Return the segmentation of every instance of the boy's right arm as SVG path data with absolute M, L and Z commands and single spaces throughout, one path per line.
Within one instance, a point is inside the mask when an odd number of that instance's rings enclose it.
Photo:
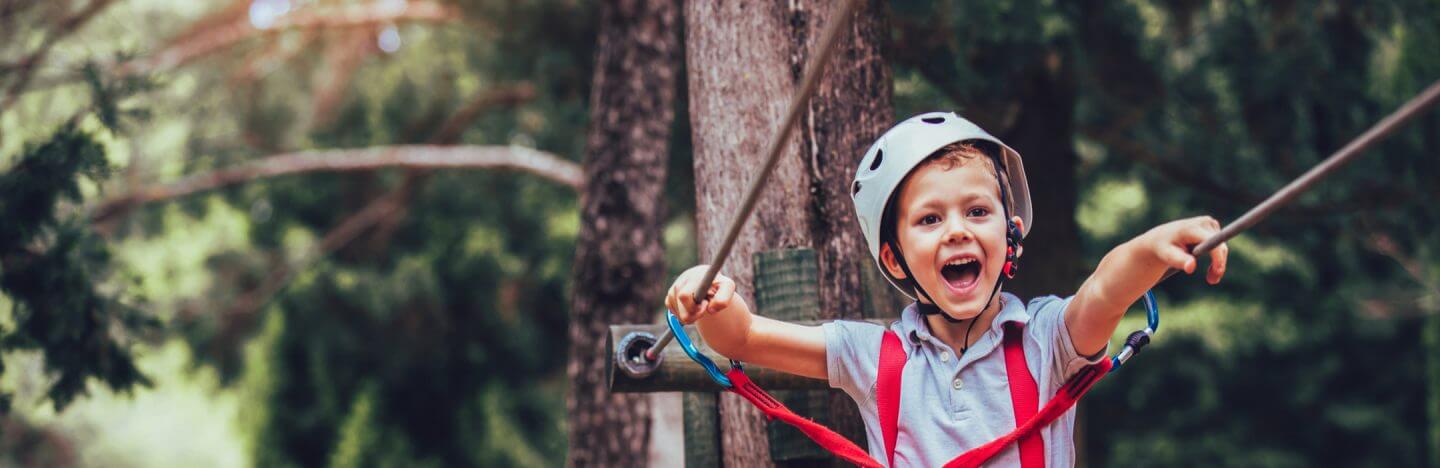
M 820 379 L 827 379 L 825 335 L 821 327 L 797 325 L 752 314 L 745 299 L 735 294 L 735 282 L 724 275 L 717 275 L 709 290 L 709 299 L 696 306 L 694 295 L 707 267 L 702 264 L 681 274 L 666 294 L 665 304 L 684 324 L 696 323 L 707 344 L 721 355 L 734 359 L 789 373 Z

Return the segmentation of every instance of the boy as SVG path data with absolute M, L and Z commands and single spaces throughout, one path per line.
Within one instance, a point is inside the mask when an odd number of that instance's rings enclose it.
M 898 426 L 892 456 L 883 441 L 875 394 L 881 343 L 888 328 L 864 322 L 838 321 L 812 328 L 752 315 L 732 280 L 722 275 L 710 286 L 710 298 L 695 306 L 693 294 L 706 266 L 695 266 L 678 277 L 666 296 L 666 304 L 683 323 L 696 323 L 709 346 L 728 358 L 824 380 L 849 394 L 858 404 L 866 426 L 871 456 L 898 466 L 939 466 L 964 452 L 1015 430 L 1016 421 L 1005 354 L 1000 350 L 1007 322 L 1022 326 L 1023 356 L 1044 405 L 1073 374 L 1105 357 L 1108 341 L 1126 309 L 1171 267 L 1192 274 L 1197 264 L 1189 249 L 1220 230 L 1214 218 L 1200 217 L 1163 224 L 1111 250 L 1072 298 L 1042 297 L 1026 303 L 1000 289 L 1004 280 L 1015 273 L 1014 261 L 1023 253 L 1021 242 L 1032 224 L 1029 194 L 1019 153 L 954 113 L 934 112 L 907 119 L 882 135 L 862 159 L 851 190 L 857 216 L 874 260 L 894 286 L 915 300 L 888 329 L 897 334 L 907 357 L 900 374 Z M 1073 410 L 1040 431 L 1043 447 L 1027 448 L 1033 458 L 1043 458 L 1045 466 L 1073 466 Z M 1213 250 L 1207 281 L 1215 285 L 1224 274 L 1229 249 L 1223 244 Z M 1020 450 L 1013 444 L 990 461 L 996 466 L 1021 466 Z

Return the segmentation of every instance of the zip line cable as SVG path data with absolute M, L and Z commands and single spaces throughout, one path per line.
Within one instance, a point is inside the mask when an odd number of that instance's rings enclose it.
M 841 31 L 849 24 L 858 0 L 846 0 L 832 15 L 832 20 L 822 33 L 819 49 L 812 57 L 803 76 L 800 89 L 791 100 L 786 114 L 777 132 L 769 142 L 766 160 L 758 174 L 751 182 L 745 196 L 735 216 L 731 221 L 721 244 L 712 257 L 711 262 L 694 295 L 697 305 L 706 297 L 711 284 L 728 257 L 741 229 L 752 212 L 761 191 L 773 170 L 785 145 L 788 141 L 795 122 L 804 105 L 818 86 L 819 79 L 832 54 Z M 647 361 L 656 361 L 662 351 L 674 337 L 674 333 L 668 329 L 654 345 L 643 353 Z

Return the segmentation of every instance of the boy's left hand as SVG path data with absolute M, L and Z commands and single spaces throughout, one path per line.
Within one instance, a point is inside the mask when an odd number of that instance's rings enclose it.
M 1208 215 L 1170 222 L 1156 227 L 1135 239 L 1142 251 L 1153 253 L 1155 260 L 1170 268 L 1182 271 L 1188 274 L 1193 273 L 1197 265 L 1197 259 L 1190 253 L 1194 247 L 1219 232 L 1221 227 L 1217 220 Z M 1206 278 L 1209 284 L 1218 284 L 1225 272 L 1228 255 L 1228 247 L 1226 243 L 1222 243 L 1210 251 L 1211 263 Z

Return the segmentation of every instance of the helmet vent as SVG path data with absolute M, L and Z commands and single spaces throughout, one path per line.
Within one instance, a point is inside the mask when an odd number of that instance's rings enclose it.
M 945 117 L 941 116 L 937 116 L 935 117 L 925 117 L 921 119 L 923 122 L 933 124 L 940 124 L 945 122 Z
M 852 185 L 852 198 L 854 195 L 858 195 L 858 193 L 861 189 L 861 184 L 859 181 L 855 181 Z
M 871 171 L 877 170 L 881 164 L 883 159 L 883 150 L 877 150 L 875 157 L 870 166 Z

